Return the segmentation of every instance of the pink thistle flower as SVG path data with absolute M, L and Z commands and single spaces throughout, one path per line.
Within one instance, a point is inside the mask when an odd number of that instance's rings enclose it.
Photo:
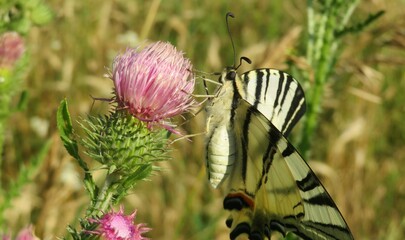
M 191 96 L 194 86 L 195 81 L 192 73 L 192 65 L 190 61 L 170 43 L 157 42 L 146 46 L 143 50 L 135 49 L 127 49 L 125 53 L 116 57 L 113 64 L 112 75 L 112 80 L 114 81 L 116 97 L 119 107 L 125 108 L 134 116 L 140 120 L 148 123 L 148 128 L 155 124 L 160 125 L 173 132 L 173 125 L 165 120 L 180 114 L 190 109 L 195 103 Z
M 29 225 L 29 226 L 20 230 L 15 240 L 39 240 L 39 239 L 34 233 L 34 229 L 32 225 Z M 9 234 L 5 234 L 1 235 L 0 233 L 0 239 L 3 240 L 11 240 L 11 236 Z
M 98 234 L 102 236 L 108 240 L 147 240 L 149 239 L 140 235 L 151 230 L 150 228 L 145 227 L 146 225 L 142 223 L 140 224 L 134 225 L 133 222 L 136 216 L 136 210 L 130 215 L 128 216 L 124 214 L 123 206 L 121 204 L 119 212 L 113 212 L 105 214 L 98 220 L 90 219 L 90 222 L 95 222 L 99 224 L 99 229 L 96 231 L 92 231 L 88 233 Z
M 10 234 L 0 234 L 0 239 L 3 240 L 11 240 L 11 238 Z
M 15 62 L 20 58 L 25 49 L 23 40 L 21 36 L 17 33 L 15 32 L 6 32 L 0 36 L 0 68 L 9 68 L 13 67 Z
M 35 236 L 33 226 L 31 225 L 26 228 L 21 230 L 18 234 L 16 238 L 16 240 L 38 240 L 39 238 Z

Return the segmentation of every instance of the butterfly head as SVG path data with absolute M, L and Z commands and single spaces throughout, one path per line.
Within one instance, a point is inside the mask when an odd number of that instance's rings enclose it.
M 219 77 L 219 81 L 222 85 L 223 84 L 228 81 L 234 81 L 236 79 L 237 73 L 235 68 L 233 67 L 227 67 L 221 74 L 220 79 Z
M 237 73 L 236 74 L 236 69 L 232 68 L 228 68 L 230 69 L 227 69 L 225 76 L 225 80 L 228 81 L 234 81 L 236 77 Z
M 223 84 L 224 83 L 227 81 L 235 81 L 235 80 L 237 76 L 237 69 L 241 66 L 243 61 L 248 62 L 246 63 L 251 64 L 251 60 L 249 58 L 245 57 L 241 57 L 240 60 L 239 65 L 237 66 L 228 67 L 223 71 L 219 80 L 219 82 Z

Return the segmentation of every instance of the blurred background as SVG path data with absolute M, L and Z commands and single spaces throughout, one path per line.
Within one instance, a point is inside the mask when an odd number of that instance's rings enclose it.
M 231 20 L 230 27 L 238 56 L 247 56 L 253 61 L 252 65 L 244 64 L 244 70 L 260 67 L 273 67 L 289 72 L 292 65 L 297 72 L 310 71 L 304 61 L 306 36 L 306 1 L 235 0 L 230 3 L 221 0 L 200 2 L 192 0 L 151 1 L 99 0 L 47 0 L 47 4 L 54 12 L 54 19 L 44 26 L 31 29 L 26 40 L 30 61 L 23 88 L 29 91 L 29 101 L 26 110 L 12 115 L 8 122 L 2 167 L 4 182 L 15 177 L 19 163 L 23 163 L 39 150 L 45 140 L 51 139 L 51 147 L 33 181 L 25 187 L 6 214 L 8 224 L 13 231 L 31 223 L 35 226 L 35 233 L 42 239 L 52 239 L 66 235 L 66 224 L 76 224 L 88 199 L 81 185 L 81 177 L 76 164 L 64 149 L 56 129 L 56 110 L 61 100 L 66 97 L 74 121 L 89 114 L 107 114 L 109 104 L 99 101 L 94 104 L 91 96 L 108 98 L 112 96 L 112 81 L 104 76 L 110 67 L 114 56 L 126 49 L 150 41 L 169 41 L 189 57 L 197 71 L 217 72 L 233 63 L 233 53 L 225 23 L 225 12 L 232 11 L 237 18 Z M 405 103 L 405 25 L 405 0 L 363 0 L 353 15 L 353 23 L 371 13 L 385 9 L 385 15 L 359 33 L 345 36 L 334 71 L 326 86 L 319 123 L 312 141 L 312 156 L 308 161 L 338 205 L 356 239 L 405 239 L 405 233 Z M 224 224 L 227 214 L 222 208 L 223 193 L 210 187 L 205 174 L 203 135 L 188 140 L 179 141 L 174 144 L 171 159 L 159 164 L 164 170 L 151 177 L 149 181 L 138 184 L 131 195 L 125 199 L 127 214 L 138 208 L 137 222 L 147 223 L 153 230 L 145 235 L 153 239 L 227 239 L 229 232 Z M 205 118 L 203 111 L 182 126 L 188 134 L 204 132 Z M 197 79 L 197 94 L 204 94 L 201 79 Z M 305 89 L 312 87 L 309 81 L 303 84 Z

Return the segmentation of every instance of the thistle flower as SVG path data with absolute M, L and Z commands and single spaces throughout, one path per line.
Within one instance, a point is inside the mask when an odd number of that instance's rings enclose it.
M 135 49 L 127 49 L 125 53 L 116 57 L 113 64 L 112 77 L 115 87 L 116 99 L 118 103 L 118 107 L 127 109 L 131 114 L 140 120 L 148 123 L 148 127 L 158 124 L 173 132 L 173 125 L 167 121 L 170 118 L 179 115 L 193 106 L 195 102 L 191 99 L 191 94 L 194 88 L 194 79 L 192 73 L 192 65 L 171 43 L 157 42 L 147 46 L 143 50 Z
M 149 239 L 142 236 L 142 234 L 151 230 L 152 229 L 145 227 L 143 223 L 135 225 L 132 223 L 136 216 L 136 211 L 128 216 L 124 214 L 123 206 L 121 204 L 119 212 L 113 211 L 104 215 L 98 220 L 90 219 L 90 222 L 95 222 L 99 224 L 98 230 L 90 232 L 101 236 L 108 240 L 146 240 Z
M 0 239 L 3 240 L 11 240 L 11 238 L 10 234 L 2 234 L 4 233 L 0 234 Z
M 31 225 L 26 228 L 22 229 L 18 234 L 16 238 L 16 240 L 38 240 L 39 238 L 35 236 L 33 226 Z
M 24 43 L 22 38 L 18 33 L 14 32 L 6 32 L 0 36 L 0 68 L 9 68 L 13 67 L 15 62 L 19 59 L 24 51 Z
M 39 238 L 35 236 L 33 227 L 34 226 L 30 225 L 29 226 L 19 231 L 19 232 L 15 240 L 39 240 Z M 8 234 L 3 234 L 5 235 L 0 235 L 0 239 L 3 240 L 11 240 L 11 236 Z

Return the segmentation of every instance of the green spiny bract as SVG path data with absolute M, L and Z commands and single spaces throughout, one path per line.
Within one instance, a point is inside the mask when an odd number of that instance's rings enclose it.
M 81 143 L 85 148 L 85 153 L 90 157 L 99 162 L 108 169 L 108 174 L 114 177 L 113 182 L 119 190 L 125 192 L 131 188 L 138 181 L 147 178 L 157 167 L 152 166 L 154 162 L 167 159 L 167 131 L 162 129 L 152 130 L 148 129 L 146 124 L 131 116 L 121 111 L 117 111 L 108 116 L 101 116 L 97 117 L 91 116 L 81 122 L 80 124 L 86 132 L 86 137 L 82 139 Z

